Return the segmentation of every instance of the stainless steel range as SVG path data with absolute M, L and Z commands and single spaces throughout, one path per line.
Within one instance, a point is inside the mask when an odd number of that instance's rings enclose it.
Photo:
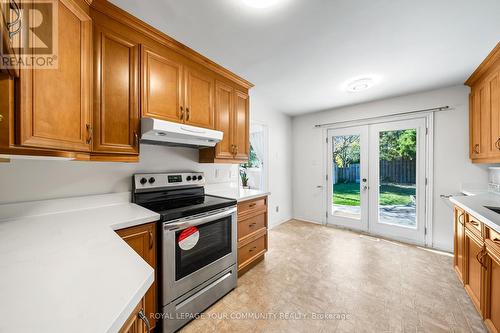
M 197 314 L 201 312 L 237 286 L 237 239 L 236 200 L 207 195 L 204 192 L 204 175 L 200 173 L 184 173 L 152 174 L 137 174 L 133 176 L 134 187 L 133 202 L 160 214 L 159 233 L 161 239 L 159 243 L 160 267 L 159 281 L 161 306 L 163 312 L 162 329 L 163 333 L 174 332 L 186 324 Z

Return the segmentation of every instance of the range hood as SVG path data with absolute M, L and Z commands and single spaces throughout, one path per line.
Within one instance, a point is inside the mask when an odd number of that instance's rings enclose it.
M 223 132 L 214 130 L 208 129 L 182 124 L 151 118 L 141 118 L 141 143 L 160 145 L 179 146 L 199 148 L 206 147 L 213 147 L 223 139 Z

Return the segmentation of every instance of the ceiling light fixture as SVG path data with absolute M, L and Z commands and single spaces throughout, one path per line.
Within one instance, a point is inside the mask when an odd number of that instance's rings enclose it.
M 358 78 L 350 81 L 345 85 L 345 89 L 349 92 L 355 93 L 358 92 L 364 91 L 371 88 L 377 83 L 378 83 L 378 79 L 377 79 L 373 77 L 364 77 L 362 78 Z
M 261 9 L 270 7 L 274 6 L 283 1 L 284 0 L 243 0 L 243 3 L 250 7 Z

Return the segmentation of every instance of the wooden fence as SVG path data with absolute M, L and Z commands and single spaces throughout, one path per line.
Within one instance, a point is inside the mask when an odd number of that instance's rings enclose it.
M 402 160 L 397 160 L 389 161 L 381 160 L 379 165 L 380 167 L 380 181 L 386 183 L 416 184 L 416 160 Z M 333 174 L 334 184 L 341 183 L 359 183 L 360 179 L 360 168 L 359 164 L 352 164 L 348 167 L 344 168 L 340 168 L 335 165 L 334 167 Z

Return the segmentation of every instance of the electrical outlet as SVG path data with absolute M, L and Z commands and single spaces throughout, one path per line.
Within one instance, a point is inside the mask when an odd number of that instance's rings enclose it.
M 276 212 L 279 213 L 279 206 L 276 206 Z

